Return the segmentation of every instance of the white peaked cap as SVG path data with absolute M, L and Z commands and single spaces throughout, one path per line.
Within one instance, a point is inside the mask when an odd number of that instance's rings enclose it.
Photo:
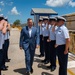
M 58 16 L 57 19 L 64 20 L 66 23 L 66 19 L 64 17 Z
M 2 14 L 0 14 L 0 17 L 4 17 L 4 15 Z
M 57 22 L 57 18 L 55 17 L 50 17 L 49 20 L 56 20 Z
M 6 19 L 8 19 L 8 17 L 3 18 Z

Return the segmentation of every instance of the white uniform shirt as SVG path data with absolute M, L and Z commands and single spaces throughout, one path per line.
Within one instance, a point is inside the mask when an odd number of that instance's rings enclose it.
M 57 28 L 57 26 L 55 26 L 55 31 L 53 33 L 52 29 L 54 26 L 54 25 L 50 27 L 49 30 L 49 39 L 52 40 L 56 40 L 56 37 L 55 32 Z
M 5 41 L 6 40 L 10 38 L 10 32 L 8 30 L 4 36 Z
M 47 29 L 48 24 L 47 26 L 47 24 L 43 26 L 43 37 L 49 36 L 49 28 Z
M 40 26 L 40 35 L 44 34 L 43 33 L 43 26 Z
M 56 31 L 56 43 L 57 45 L 61 45 L 66 44 L 66 39 L 71 37 L 69 37 L 69 32 L 67 28 L 66 29 L 65 25 L 61 25 L 63 26 L 58 27 Z
M 4 48 L 3 47 L 4 41 L 4 36 L 1 30 L 0 32 L 0 49 Z
M 51 26 L 49 23 L 49 30 Z

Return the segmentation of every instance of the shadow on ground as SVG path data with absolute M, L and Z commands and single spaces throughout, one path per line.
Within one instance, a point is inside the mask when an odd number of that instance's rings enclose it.
M 21 68 L 19 69 L 15 69 L 14 72 L 17 72 L 23 75 L 26 75 L 26 69 L 25 68 Z
M 50 70 L 46 67 L 48 66 L 46 66 L 42 63 L 40 63 L 36 66 L 39 68 L 45 69 L 46 70 Z
M 41 63 L 41 59 L 35 58 L 34 57 L 34 62 Z
M 38 58 L 36 58 L 35 57 L 34 62 L 37 62 L 38 63 L 37 67 L 40 68 L 47 70 L 49 70 L 45 64 L 41 62 L 42 60 Z
M 54 75 L 46 72 L 42 72 L 41 75 Z
M 39 57 L 39 55 L 37 54 L 35 54 L 35 57 Z

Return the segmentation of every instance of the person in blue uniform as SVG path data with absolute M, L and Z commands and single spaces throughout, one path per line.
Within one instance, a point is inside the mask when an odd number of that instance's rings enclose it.
M 5 65 L 5 61 L 6 57 L 5 58 L 6 53 L 5 40 L 5 35 L 7 34 L 7 20 L 6 22 L 4 17 L 4 24 L 2 25 L 6 24 L 6 29 L 5 27 L 6 33 L 4 34 L 3 35 L 3 41 L 4 39 L 3 44 L 3 58 L 1 70 L 6 71 L 4 70 L 9 70 L 7 68 L 9 67 Z M 7 44 L 7 43 L 6 42 L 6 44 Z
M 50 19 L 50 24 L 51 26 L 49 30 L 49 39 L 48 39 L 50 42 L 50 49 L 49 47 L 50 51 L 50 66 L 47 66 L 47 68 L 48 68 L 52 71 L 54 71 L 56 68 L 56 54 L 55 45 L 56 41 L 55 32 L 57 28 L 56 23 L 57 19 L 54 17 L 50 17 L 49 21 Z
M 4 47 L 5 51 L 5 62 L 10 62 L 10 59 L 8 59 L 8 52 L 9 44 L 10 32 L 10 24 L 8 23 L 8 19 L 9 18 L 5 17 L 5 21 L 7 22 L 7 31 L 5 35 L 4 34 L 5 45 L 5 49 Z
M 3 46 L 2 37 L 2 31 L 3 25 L 1 23 L 2 19 L 3 21 L 3 17 L 4 16 L 0 15 L 0 75 L 1 75 L 1 69 L 3 57 L 3 53 L 2 48 L 3 50 L 2 44 Z
M 48 64 L 49 62 L 49 48 L 48 50 L 49 46 L 49 42 L 47 42 L 47 40 L 49 37 L 49 27 L 48 22 L 48 18 L 44 17 L 43 20 L 44 24 L 43 22 L 43 34 L 44 46 L 45 55 L 45 59 L 41 61 L 45 64 Z
M 32 69 L 34 57 L 35 52 L 35 48 L 38 48 L 39 46 L 39 33 L 37 32 L 37 28 L 35 27 L 33 27 L 33 22 L 31 18 L 28 18 L 27 21 L 28 26 L 26 26 L 21 30 L 20 41 L 19 45 L 20 49 L 24 49 L 25 56 L 26 70 L 26 74 L 29 75 L 31 73 L 33 73 L 33 67 Z
M 6 32 L 6 24 L 4 20 L 4 18 L 2 14 L 0 14 L 0 75 L 1 75 L 2 65 L 3 65 L 4 55 L 3 47 L 4 41 L 4 35 Z M 5 69 L 6 69 L 6 68 L 5 67 Z
M 43 25 L 42 27 L 43 19 L 41 17 L 39 20 L 38 26 L 39 24 L 39 29 L 40 33 L 39 31 L 40 35 L 40 53 L 39 57 L 43 57 L 44 56 L 44 52 L 43 43 L 43 31 L 42 33 Z
M 4 38 L 3 51 L 4 52 L 3 55 L 4 53 L 3 57 L 2 68 L 0 69 L 5 70 L 9 70 L 7 68 L 9 67 L 5 65 L 6 63 L 4 62 L 9 62 L 10 60 L 8 58 L 8 53 L 9 41 L 9 34 L 10 28 L 10 24 L 8 24 L 7 18 L 4 18 L 5 21 L 7 25 L 6 29 L 6 33 L 4 34 Z
M 57 19 L 57 23 L 58 27 L 56 31 L 56 45 L 55 46 L 57 53 L 59 65 L 59 75 L 67 75 L 67 68 L 68 56 L 68 52 L 69 48 L 70 40 L 69 32 L 66 26 L 65 25 L 66 19 L 63 17 L 58 16 Z

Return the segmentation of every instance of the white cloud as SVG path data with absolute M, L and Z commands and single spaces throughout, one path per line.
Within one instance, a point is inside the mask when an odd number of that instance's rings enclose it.
M 12 6 L 13 4 L 13 2 L 8 2 L 10 3 L 6 3 L 7 5 Z
M 1 0 L 0 5 L 4 6 L 4 2 L 2 1 Z
M 12 6 L 13 4 L 13 2 L 11 1 L 0 1 L 0 5 L 3 6 L 7 5 Z
M 75 7 L 75 2 L 71 1 L 69 3 L 70 6 Z
M 11 11 L 11 14 L 15 15 L 19 15 L 21 14 L 17 11 L 16 7 L 13 7 Z
M 73 7 L 75 6 L 75 2 L 74 2 L 71 0 L 47 0 L 46 3 L 47 6 L 56 7 L 60 7 L 65 5 L 69 5 Z

